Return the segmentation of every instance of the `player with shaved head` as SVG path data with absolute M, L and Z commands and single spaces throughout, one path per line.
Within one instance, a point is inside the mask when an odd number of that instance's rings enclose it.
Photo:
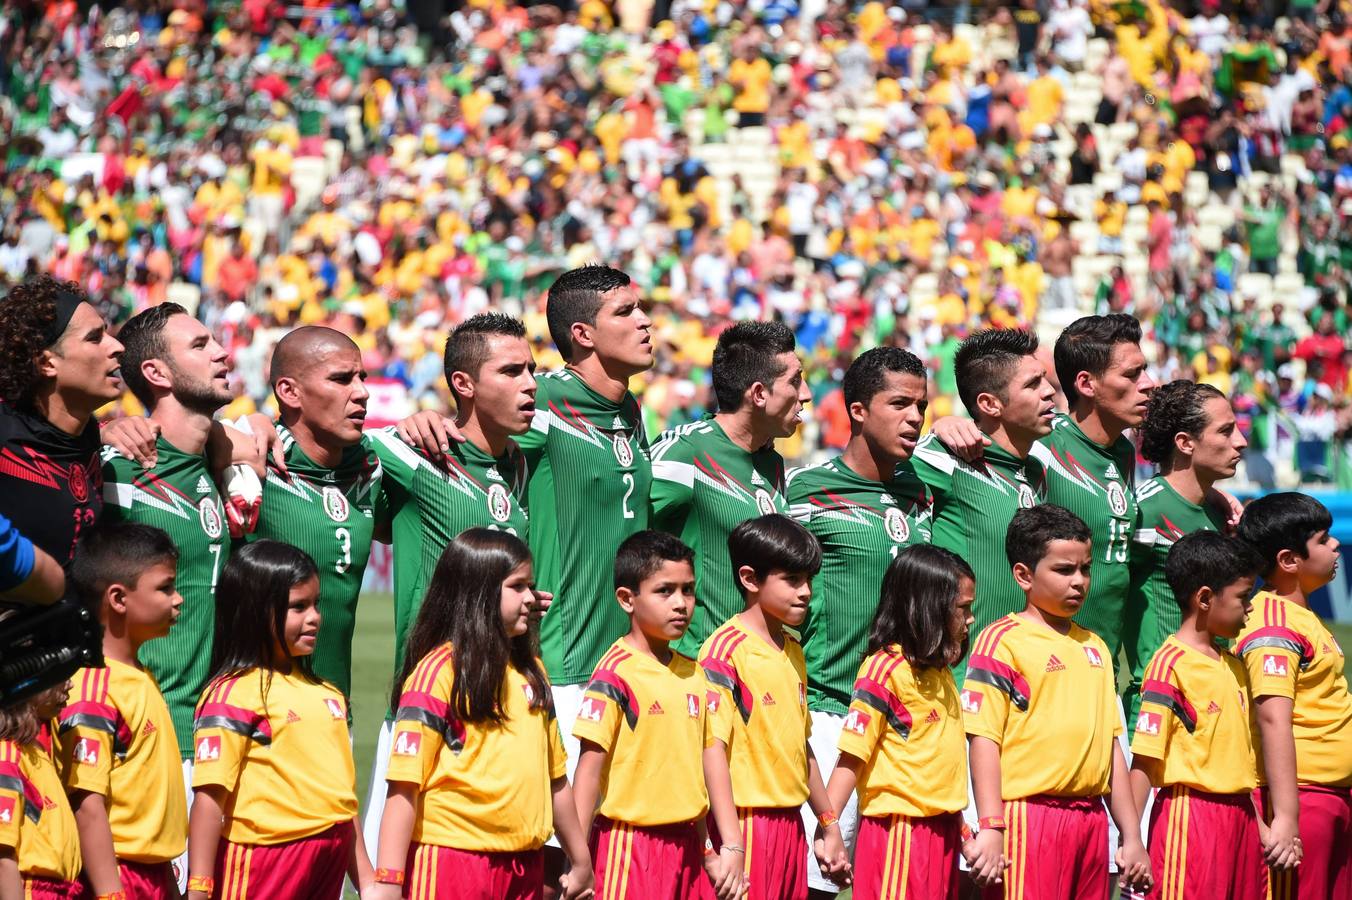
M 320 570 L 319 607 L 323 622 L 312 658 L 315 672 L 350 695 L 351 655 L 355 611 L 372 540 L 387 530 L 376 521 L 382 468 L 363 432 L 368 396 L 366 374 L 357 345 L 346 335 L 328 327 L 304 326 L 284 335 L 273 351 L 270 380 L 279 411 L 277 434 L 285 453 L 286 474 L 270 465 L 265 482 L 258 523 L 249 540 L 272 538 L 300 547 L 314 559 Z

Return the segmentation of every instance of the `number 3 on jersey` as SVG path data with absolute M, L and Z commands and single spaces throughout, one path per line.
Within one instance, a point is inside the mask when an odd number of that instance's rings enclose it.
M 349 529 L 341 527 L 334 530 L 335 537 L 339 545 L 339 556 L 335 563 L 335 571 L 339 574 L 345 574 L 351 566 L 351 537 Z

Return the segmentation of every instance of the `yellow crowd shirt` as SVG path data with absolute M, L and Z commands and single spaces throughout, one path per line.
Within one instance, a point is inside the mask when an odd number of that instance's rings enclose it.
M 1094 797 L 1108 794 L 1114 738 L 1122 732 L 1111 659 L 1103 640 L 1072 622 L 1067 635 L 1013 613 L 985 628 L 973 645 L 961 699 L 966 731 L 970 735 L 988 738 L 1001 746 L 1002 799 L 1013 800 L 1042 795 L 1069 797 Z
M 702 765 L 702 752 L 707 743 L 705 684 L 694 661 L 675 653 L 666 665 L 649 656 L 632 651 L 621 638 L 604 654 L 587 685 L 572 735 L 597 745 L 607 753 L 602 775 L 601 814 L 611 820 L 639 826 L 654 826 L 693 821 L 705 815 L 709 806 Z
M 1286 697 L 1293 701 L 1292 725 L 1296 751 L 1297 781 L 1302 784 L 1336 787 L 1352 787 L 1352 699 L 1344 673 L 1345 657 L 1334 637 L 1311 610 L 1264 591 L 1253 600 L 1254 610 L 1238 639 L 1238 653 L 1247 668 L 1253 697 L 1257 700 L 1267 696 Z
M 701 648 L 699 659 L 708 688 L 707 703 L 712 737 L 726 745 L 735 805 L 741 808 L 781 808 L 801 806 L 808 796 L 806 742 L 811 730 L 806 701 L 806 670 L 801 644 L 785 634 L 783 650 L 749 631 L 734 617 L 710 636 Z
M 1226 650 L 1219 650 L 1220 659 L 1214 659 L 1171 635 L 1151 659 L 1143 679 L 1140 708 L 1131 745 L 1133 755 L 1160 761 L 1158 788 L 1179 785 L 1210 793 L 1231 794 L 1250 791 L 1258 784 L 1250 720 L 1249 679 L 1242 663 Z
M 226 790 L 223 836 L 234 844 L 273 845 L 312 836 L 356 817 L 355 775 L 344 696 L 335 686 L 299 675 L 254 669 L 237 676 L 212 681 L 197 708 L 194 729 L 193 788 L 216 786 Z
M 172 861 L 185 850 L 187 838 L 187 806 L 178 746 L 168 708 L 152 676 L 138 667 L 109 659 L 106 668 L 85 668 L 73 675 L 71 696 L 58 721 L 56 745 L 62 780 L 68 793 L 87 792 L 104 796 L 115 852 L 119 859 L 151 864 Z
M 40 877 L 73 882 L 79 875 L 82 867 L 78 835 L 74 819 L 44 735 L 34 741 L 24 746 L 13 741 L 0 740 L 0 847 L 12 848 L 18 861 L 20 874 L 26 878 Z
M 396 716 L 387 780 L 412 784 L 419 788 L 413 837 L 414 842 L 477 852 L 513 852 L 540 848 L 553 832 L 551 781 L 566 776 L 566 755 L 552 705 L 534 707 L 534 690 L 522 674 L 509 665 L 502 688 L 503 723 L 471 723 L 456 719 L 449 704 L 453 682 L 452 647 L 447 643 L 423 658 L 405 683 Z
M 963 718 L 957 688 L 950 669 L 914 668 L 895 644 L 866 657 L 855 681 L 852 698 L 839 741 L 839 750 L 863 761 L 857 787 L 861 815 L 924 817 L 965 809 L 968 801 L 967 757 Z

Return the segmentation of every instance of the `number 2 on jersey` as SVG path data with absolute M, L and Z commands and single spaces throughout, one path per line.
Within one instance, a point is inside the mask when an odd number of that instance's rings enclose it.
M 635 513 L 629 507 L 629 501 L 635 489 L 635 479 L 633 473 L 622 473 L 622 481 L 626 484 L 627 488 L 622 501 L 622 510 L 624 519 L 631 519 L 635 517 Z

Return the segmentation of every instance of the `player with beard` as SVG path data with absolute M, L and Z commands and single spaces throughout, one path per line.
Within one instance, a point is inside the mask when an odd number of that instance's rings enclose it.
M 94 411 L 119 396 L 123 387 L 118 375 L 118 358 L 123 346 L 110 334 L 102 318 L 77 284 L 42 275 L 14 288 L 0 303 L 0 428 L 0 510 L 20 533 L 59 565 L 69 565 L 80 531 L 95 524 L 103 506 L 99 454 L 101 442 Z
M 347 335 L 325 326 L 303 326 L 283 336 L 273 351 L 270 378 L 281 421 L 274 427 L 285 453 L 286 475 L 272 465 L 264 482 L 257 524 L 248 539 L 268 538 L 288 543 L 306 552 L 318 565 L 320 586 L 318 603 L 323 622 L 311 660 L 316 674 L 350 696 L 352 643 L 357 605 L 373 537 L 389 540 L 380 497 L 382 467 L 363 432 L 368 396 L 360 350 Z
M 169 707 L 183 760 L 191 761 L 194 708 L 209 677 L 207 648 L 212 645 L 215 615 L 214 596 L 216 581 L 230 549 L 224 510 L 205 452 L 214 414 L 231 400 L 226 351 L 203 325 L 178 304 L 164 303 L 139 313 L 124 324 L 118 336 L 123 341 L 122 374 L 129 390 L 146 407 L 150 421 L 157 427 L 156 464 L 152 470 L 110 447 L 103 453 L 105 515 L 111 519 L 137 522 L 164 529 L 179 550 L 176 585 L 183 598 L 182 612 L 167 637 L 145 644 L 138 658 L 157 681 Z
M 859 664 L 868 648 L 870 627 L 879 601 L 879 591 L 889 564 L 907 545 L 929 543 L 933 498 L 908 462 L 919 439 L 927 404 L 927 377 L 923 364 L 911 352 L 895 347 L 878 347 L 861 354 L 849 367 L 842 382 L 853 433 L 842 453 L 832 460 L 788 473 L 787 495 L 792 515 L 822 544 L 822 568 L 814 580 L 808 615 L 800 629 L 807 671 L 808 705 L 812 722 L 809 744 L 821 770 L 828 773 L 834 766 Z M 850 802 L 838 811 L 841 836 L 852 853 L 858 824 L 858 805 L 852 794 Z M 808 884 L 813 895 L 837 893 L 839 887 L 822 873 L 809 847 Z M 805 830 L 815 832 L 817 816 L 804 805 Z
M 1159 474 L 1137 487 L 1137 516 L 1131 544 L 1131 579 L 1125 623 L 1124 645 L 1132 681 L 1124 694 L 1128 726 L 1134 730 L 1140 703 L 1139 689 L 1148 663 L 1166 639 L 1181 628 L 1182 610 L 1165 576 L 1165 562 L 1172 547 L 1183 536 L 1198 530 L 1227 531 L 1227 511 L 1209 499 L 1215 483 L 1233 476 L 1247 444 L 1228 399 L 1212 386 L 1181 380 L 1158 387 L 1153 393 L 1142 426 L 1141 456 L 1161 466 Z
M 707 637 L 744 607 L 726 549 L 728 537 L 741 522 L 764 515 L 788 513 L 783 460 L 773 447 L 774 439 L 791 436 L 798 427 L 803 407 L 811 398 L 792 331 L 781 322 L 738 322 L 720 334 L 714 353 L 711 376 L 719 412 L 663 433 L 653 447 L 652 515 L 654 527 L 676 535 L 696 551 L 696 593 L 698 601 L 689 630 L 672 649 L 694 659 Z

